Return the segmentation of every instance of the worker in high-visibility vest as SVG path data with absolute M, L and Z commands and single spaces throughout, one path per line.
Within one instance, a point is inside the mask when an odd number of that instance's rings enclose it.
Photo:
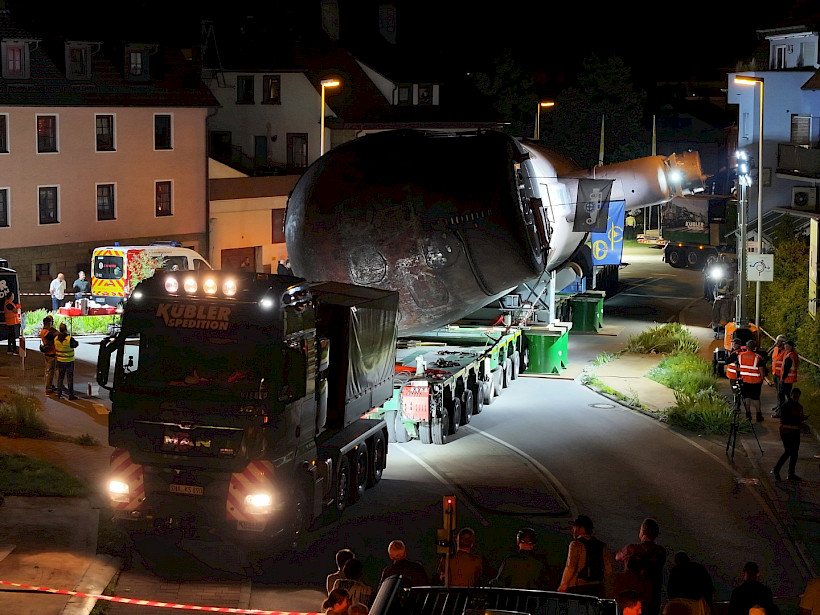
M 783 335 L 778 335 L 775 339 L 775 344 L 770 348 L 769 353 L 771 360 L 771 364 L 772 384 L 775 388 L 776 393 L 779 395 L 779 389 L 782 371 L 783 361 L 785 354 L 785 350 L 784 346 L 787 338 Z M 772 410 L 772 418 L 779 418 L 779 399 L 777 405 Z
M 757 346 L 756 341 L 752 339 L 747 342 L 745 349 L 738 353 L 738 372 L 741 382 L 741 394 L 746 410 L 746 418 L 751 420 L 751 408 L 755 409 L 757 422 L 762 422 L 764 418 L 761 411 L 760 396 L 765 370 L 761 356 L 756 352 Z
M 784 404 L 790 397 L 792 388 L 798 377 L 799 357 L 795 349 L 795 342 L 791 340 L 787 340 L 784 344 L 784 352 L 780 384 L 778 391 L 778 400 L 780 405 Z
M 17 343 L 17 339 L 20 333 L 21 315 L 21 305 L 15 301 L 15 294 L 12 292 L 6 296 L 3 307 L 4 321 L 7 328 L 7 350 L 8 354 L 18 355 Z
M 738 355 L 743 349 L 741 341 L 735 337 L 732 341 L 732 348 L 730 353 L 726 360 L 725 369 L 724 369 L 726 377 L 731 381 L 734 381 L 738 379 Z

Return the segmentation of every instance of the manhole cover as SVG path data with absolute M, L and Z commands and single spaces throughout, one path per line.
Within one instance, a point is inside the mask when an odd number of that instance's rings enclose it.
M 605 403 L 593 403 L 595 404 L 590 404 L 590 407 L 598 408 L 603 409 L 609 409 L 617 407 L 613 404 Z

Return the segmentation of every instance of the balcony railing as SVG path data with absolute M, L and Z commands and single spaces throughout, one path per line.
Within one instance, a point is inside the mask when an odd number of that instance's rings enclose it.
M 808 147 L 790 144 L 778 144 L 778 161 L 777 172 L 780 173 L 815 178 L 820 178 L 820 148 L 814 147 Z

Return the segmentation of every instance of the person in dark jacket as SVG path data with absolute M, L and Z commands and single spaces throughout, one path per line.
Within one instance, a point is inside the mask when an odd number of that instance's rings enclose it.
M 501 564 L 496 577 L 493 581 L 494 585 L 502 587 L 547 590 L 550 580 L 550 568 L 546 559 L 542 554 L 534 552 L 537 541 L 537 534 L 533 528 L 523 528 L 517 532 L 516 539 L 518 551 L 506 557 Z
M 802 425 L 806 418 L 803 407 L 799 402 L 802 391 L 798 388 L 792 388 L 789 400 L 780 406 L 780 423 L 779 434 L 784 447 L 784 451 L 771 472 L 777 481 L 781 480 L 780 470 L 788 459 L 789 464 L 788 469 L 788 479 L 794 481 L 802 480 L 795 472 L 800 444 Z
M 704 566 L 699 563 L 691 561 L 687 553 L 680 551 L 674 554 L 674 565 L 669 572 L 667 587 L 667 595 L 670 600 L 678 598 L 693 600 L 703 599 L 711 611 L 715 588 L 710 575 Z
M 647 518 L 642 523 L 639 530 L 639 537 L 640 543 L 633 543 L 625 546 L 615 554 L 615 560 L 623 563 L 625 570 L 629 568 L 628 564 L 631 558 L 638 557 L 642 567 L 641 574 L 650 584 L 652 588 L 652 594 L 649 600 L 642 600 L 643 615 L 659 615 L 663 582 L 663 571 L 666 560 L 666 550 L 655 542 L 660 531 L 659 525 L 655 519 Z
M 755 562 L 749 561 L 744 565 L 742 573 L 743 583 L 732 591 L 729 602 L 727 615 L 749 615 L 750 609 L 756 606 L 764 608 L 767 615 L 780 615 L 779 608 L 774 604 L 772 590 L 759 580 L 759 567 Z
M 429 581 L 427 574 L 424 568 L 420 563 L 408 560 L 407 555 L 406 546 L 404 542 L 400 540 L 392 540 L 388 546 L 388 555 L 393 562 L 384 568 L 382 572 L 380 582 L 384 582 L 388 578 L 395 575 L 401 575 L 402 578 L 401 582 L 403 587 L 408 587 L 428 585 Z

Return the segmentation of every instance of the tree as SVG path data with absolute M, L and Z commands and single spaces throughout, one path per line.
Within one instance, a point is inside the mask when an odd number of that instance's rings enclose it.
M 514 136 L 532 136 L 534 128 L 535 115 L 538 98 L 534 90 L 534 79 L 525 72 L 509 50 L 505 50 L 502 54 L 494 59 L 491 69 L 487 72 L 478 72 L 475 76 L 475 83 L 480 92 L 487 96 L 502 119 L 507 123 L 503 129 Z
M 649 140 L 641 123 L 646 95 L 643 91 L 635 91 L 631 81 L 631 70 L 620 58 L 614 57 L 603 60 L 594 55 L 584 61 L 577 77 L 577 85 L 566 89 L 558 95 L 555 108 L 541 118 L 541 141 L 568 154 L 584 167 L 597 165 L 601 131 L 602 117 L 605 125 L 605 165 L 650 155 Z

